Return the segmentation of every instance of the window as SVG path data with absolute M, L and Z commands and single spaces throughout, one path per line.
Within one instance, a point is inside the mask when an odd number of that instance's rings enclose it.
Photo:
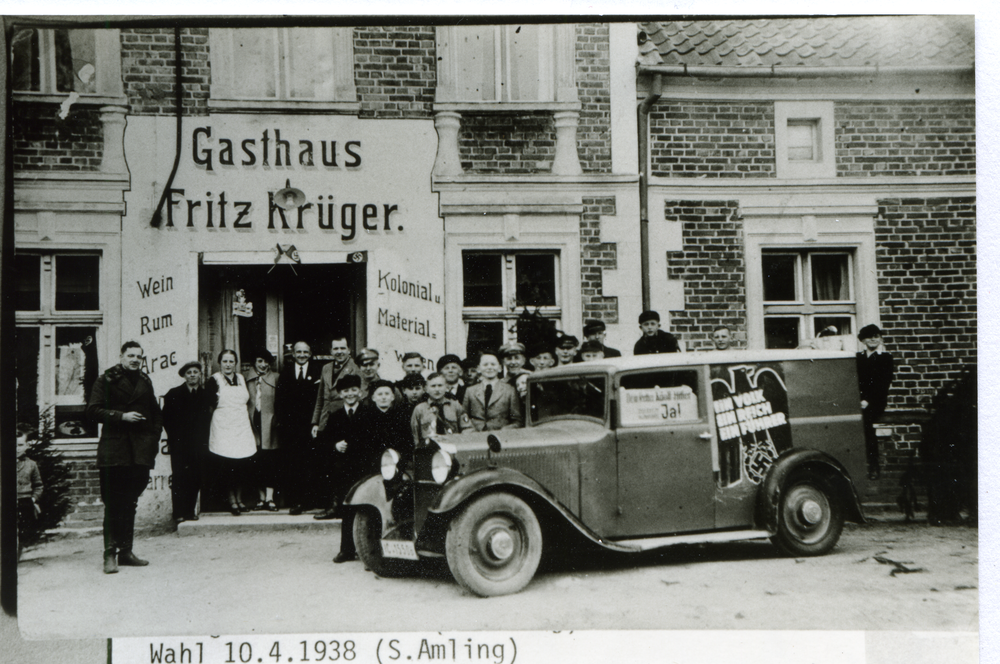
M 467 330 L 466 356 L 488 349 L 495 350 L 505 343 L 517 339 L 516 321 L 523 309 L 536 310 L 545 318 L 560 319 L 558 272 L 558 254 L 551 252 L 517 252 L 465 251 L 463 255 L 463 316 Z
M 52 406 L 56 438 L 97 437 L 96 425 L 87 421 L 84 413 L 90 388 L 97 377 L 98 363 L 97 348 L 103 315 L 100 308 L 100 256 L 92 254 L 52 253 L 19 253 L 14 257 L 15 287 L 18 420 L 38 426 L 39 411 Z
M 836 174 L 834 157 L 833 102 L 819 101 L 815 102 L 775 102 L 775 149 L 776 171 L 779 178 L 799 179 L 816 178 L 833 178 Z
M 829 326 L 836 327 L 839 335 L 853 334 L 856 309 L 853 282 L 853 254 L 848 251 L 822 250 L 764 250 L 761 257 L 763 293 L 765 348 L 796 348 L 806 340 L 816 337 L 820 331 Z
M 465 104 L 543 104 L 556 105 L 560 102 L 577 102 L 574 76 L 573 25 L 529 25 L 459 26 L 442 26 L 437 29 L 439 57 L 440 61 L 437 102 Z
M 701 419 L 697 370 L 683 370 L 679 371 L 660 371 L 653 373 L 627 374 L 621 377 L 619 395 L 619 425 L 623 427 L 652 426 L 660 426 L 677 422 L 693 422 Z
M 540 381 L 530 384 L 531 423 L 536 424 L 546 420 L 570 417 L 583 417 L 596 419 L 602 422 L 605 420 L 605 387 L 607 380 L 604 376 L 582 376 Z
M 253 109 L 288 108 L 327 110 L 354 110 L 358 109 L 353 74 L 352 28 L 220 28 L 211 30 L 212 85 L 210 105 L 219 108 Z
M 17 93 L 65 94 L 75 92 L 85 100 L 87 95 L 121 96 L 119 32 L 111 29 L 104 30 L 59 28 L 55 29 L 15 28 L 11 36 L 11 67 L 12 89 Z

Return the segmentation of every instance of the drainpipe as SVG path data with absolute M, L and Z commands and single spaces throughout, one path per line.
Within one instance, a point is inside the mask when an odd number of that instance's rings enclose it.
M 157 228 L 161 225 L 163 207 L 171 189 L 179 164 L 182 147 L 182 122 L 183 112 L 182 101 L 183 97 L 182 76 L 181 27 L 175 27 L 175 102 L 176 126 L 176 136 L 175 157 L 172 169 L 164 188 L 157 206 L 150 221 L 150 225 Z
M 661 73 L 654 73 L 652 83 L 648 96 L 637 106 L 638 126 L 639 195 L 640 201 L 640 244 L 642 307 L 643 311 L 651 309 L 650 275 L 649 270 L 649 243 L 648 182 L 649 146 L 648 115 L 652 107 L 661 96 L 662 82 L 662 77 Z

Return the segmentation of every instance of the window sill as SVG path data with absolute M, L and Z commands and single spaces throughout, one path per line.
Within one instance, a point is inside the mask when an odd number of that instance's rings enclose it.
M 549 101 L 527 102 L 523 101 L 513 102 L 490 102 L 486 101 L 478 102 L 473 101 L 469 102 L 451 102 L 433 103 L 433 112 L 449 111 L 454 112 L 479 112 L 483 113 L 504 112 L 556 111 L 579 111 L 582 107 L 581 102 L 559 102 Z
M 280 111 L 302 113 L 322 113 L 357 114 L 360 110 L 361 106 L 359 102 L 272 99 L 263 100 L 253 99 L 216 99 L 208 100 L 208 107 L 210 111 L 221 111 L 237 113 L 251 113 Z
M 27 102 L 61 104 L 68 100 L 71 93 L 46 93 L 26 91 L 14 91 L 12 97 L 14 102 Z M 104 95 L 88 93 L 83 93 L 74 101 L 72 105 L 115 106 L 127 106 L 128 102 L 125 96 Z

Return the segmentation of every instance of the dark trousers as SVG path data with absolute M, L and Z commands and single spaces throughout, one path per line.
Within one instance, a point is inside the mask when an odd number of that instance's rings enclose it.
M 171 448 L 170 458 L 172 474 L 171 487 L 172 508 L 174 518 L 186 518 L 194 515 L 198 494 L 201 484 L 201 466 L 203 461 L 201 452 Z
M 353 535 L 354 513 L 354 508 L 344 508 L 341 524 L 341 535 L 340 554 L 351 557 L 356 555 L 356 549 Z
M 131 551 L 134 537 L 134 521 L 138 500 L 149 482 L 150 471 L 148 467 L 137 465 L 109 466 L 99 467 L 101 498 L 105 506 L 103 527 L 104 533 L 104 545 L 106 550 L 115 548 L 121 551 Z
M 866 454 L 869 472 L 874 473 L 880 472 L 880 467 L 878 442 L 875 430 L 875 422 L 883 415 L 884 410 L 874 410 L 871 405 L 862 410 L 866 449 Z

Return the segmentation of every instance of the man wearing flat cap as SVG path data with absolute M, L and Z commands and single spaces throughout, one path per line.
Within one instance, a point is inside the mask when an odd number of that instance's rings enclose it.
M 877 480 L 880 476 L 880 469 L 878 443 L 875 431 L 875 423 L 886 410 L 889 389 L 894 376 L 894 362 L 892 356 L 883 347 L 882 331 L 876 324 L 870 324 L 861 328 L 858 334 L 858 338 L 866 348 L 856 355 L 861 403 L 866 442 L 866 449 L 870 480 Z
M 195 508 L 201 484 L 201 472 L 207 450 L 213 408 L 212 399 L 202 384 L 202 368 L 199 362 L 192 361 L 183 365 L 178 372 L 185 382 L 169 390 L 163 397 L 163 423 L 167 434 L 172 476 L 171 491 L 173 518 L 178 523 L 187 520 L 198 520 Z
M 525 348 L 524 344 L 517 342 L 510 342 L 502 346 L 499 350 L 500 358 L 505 370 L 505 379 L 511 386 L 515 385 L 517 377 L 524 373 L 531 373 L 525 366 L 526 361 L 525 354 Z
M 604 358 L 613 358 L 623 356 L 619 350 L 606 346 L 604 343 L 606 336 L 606 326 L 604 322 L 599 320 L 594 319 L 585 321 L 583 329 L 584 342 L 591 341 L 598 343 L 602 349 Z

